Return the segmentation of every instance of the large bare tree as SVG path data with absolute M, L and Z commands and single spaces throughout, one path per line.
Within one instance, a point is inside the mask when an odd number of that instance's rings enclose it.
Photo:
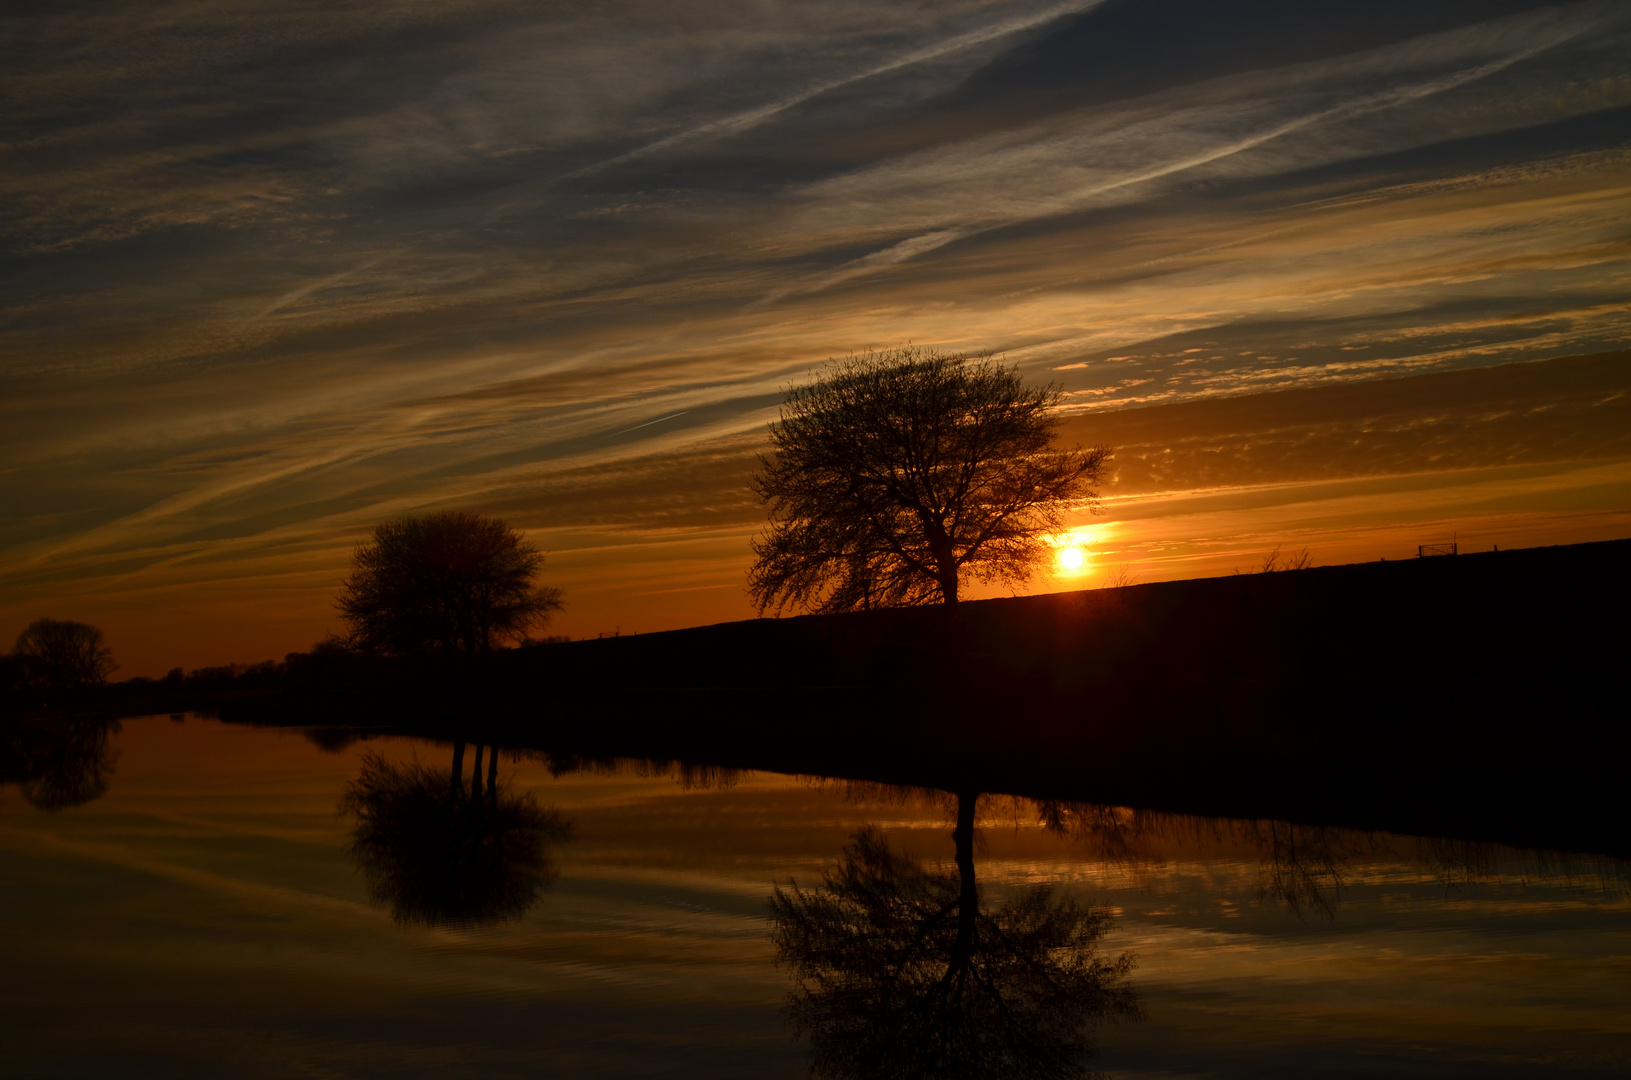
M 499 519 L 464 511 L 440 511 L 417 517 L 406 517 L 377 525 L 370 540 L 358 546 L 336 605 L 350 629 L 352 643 L 366 650 L 402 655 L 431 651 L 454 653 L 486 652 L 502 639 L 519 637 L 562 606 L 560 590 L 535 584 L 545 558 L 523 535 Z
M 753 488 L 770 509 L 770 524 L 753 545 L 758 558 L 750 573 L 750 593 L 761 611 L 796 606 L 819 612 L 955 601 L 968 580 L 1023 584 L 1049 552 L 1048 536 L 1062 532 L 1068 509 L 1097 509 L 1095 485 L 1105 477 L 1111 450 L 1055 447 L 1060 392 L 1055 386 L 1027 387 L 1015 371 L 991 358 L 908 347 L 835 361 L 809 384 L 790 390 L 771 433 L 773 452 L 762 460 Z

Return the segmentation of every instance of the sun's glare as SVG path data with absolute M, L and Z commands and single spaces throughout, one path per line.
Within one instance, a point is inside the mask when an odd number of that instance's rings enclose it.
M 1060 568 L 1067 571 L 1073 571 L 1081 569 L 1085 562 L 1085 553 L 1078 547 L 1071 546 L 1062 548 L 1058 551 L 1057 560 Z

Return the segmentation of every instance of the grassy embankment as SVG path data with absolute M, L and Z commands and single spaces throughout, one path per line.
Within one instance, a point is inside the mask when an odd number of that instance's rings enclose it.
M 1626 762 L 1627 567 L 1631 541 L 1611 542 L 1163 583 L 927 608 L 733 623 L 633 637 L 545 645 L 497 654 L 479 669 L 435 672 L 422 665 L 309 660 L 255 676 L 113 688 L 98 707 L 130 713 L 205 708 L 255 723 L 335 723 L 581 754 L 653 757 L 1232 816 L 1262 817 L 1631 854 L 1620 787 Z

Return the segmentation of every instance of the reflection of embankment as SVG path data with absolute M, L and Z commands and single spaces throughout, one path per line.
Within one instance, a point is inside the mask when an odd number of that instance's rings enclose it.
M 17 783 L 26 801 L 39 810 L 56 811 L 87 803 L 106 793 L 118 755 L 110 739 L 121 730 L 117 721 L 51 717 L 0 723 L 0 784 Z
M 974 860 L 974 794 L 958 798 L 954 870 L 935 869 L 891 850 L 875 826 L 859 830 L 817 888 L 777 887 L 769 900 L 777 958 L 795 982 L 786 1009 L 793 1023 L 811 1040 L 813 1073 L 823 1077 L 1072 1077 L 1084 1075 L 1094 1047 L 1093 1028 L 1103 1022 L 1137 1018 L 1140 1008 L 1129 981 L 1132 957 L 1101 958 L 1095 947 L 1113 923 L 1109 912 L 1082 906 L 1050 885 L 1032 886 L 995 908 L 982 904 Z
M 685 790 L 730 788 L 738 782 L 744 770 L 678 760 L 657 760 L 640 758 L 559 753 L 541 750 L 515 751 L 518 760 L 532 760 L 544 765 L 553 777 L 577 774 L 636 777 L 641 779 L 672 778 Z
M 1077 801 L 1037 799 L 1003 795 L 980 795 L 980 820 L 987 825 L 1034 825 L 1065 840 L 1091 860 L 1113 866 L 1137 882 L 1173 860 L 1228 850 L 1259 860 L 1259 900 L 1281 906 L 1298 917 L 1335 917 L 1357 867 L 1382 863 L 1415 865 L 1448 890 L 1499 882 L 1541 882 L 1631 894 L 1631 860 L 1602 855 L 1582 855 L 1512 847 L 1480 841 L 1411 836 L 1262 819 L 1233 819 L 1141 810 Z M 836 791 L 846 799 L 860 804 L 933 806 L 949 814 L 957 804 L 956 797 L 940 790 L 812 777 L 811 784 Z
M 1611 891 L 1631 891 L 1631 860 L 1599 855 L 1580 855 L 1521 849 L 1480 841 L 1404 836 L 1380 831 L 1347 829 L 1270 820 L 1244 820 L 1142 811 L 1077 802 L 1010 799 L 1010 808 L 1027 807 L 1045 829 L 1084 845 L 1093 857 L 1122 867 L 1138 875 L 1162 861 L 1184 853 L 1225 847 L 1255 852 L 1260 859 L 1260 899 L 1281 904 L 1296 915 L 1334 917 L 1356 866 L 1383 862 L 1417 865 L 1447 889 L 1502 880 L 1538 881 Z
M 365 753 L 359 776 L 347 786 L 339 808 L 356 819 L 350 850 L 376 902 L 387 906 L 399 922 L 433 926 L 468 926 L 517 919 L 527 911 L 556 878 L 550 848 L 570 837 L 570 822 L 552 809 L 540 807 L 530 794 L 516 795 L 498 780 L 498 748 L 492 748 L 484 784 L 482 773 L 483 748 L 478 745 L 468 789 L 463 778 L 464 743 L 455 748 L 451 775 L 415 762 L 397 766 L 374 752 Z

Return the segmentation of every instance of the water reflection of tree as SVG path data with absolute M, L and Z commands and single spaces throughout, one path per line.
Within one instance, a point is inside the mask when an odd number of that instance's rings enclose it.
M 1069 1077 L 1085 1075 L 1095 1022 L 1136 1017 L 1140 1008 L 1128 981 L 1131 956 L 1104 959 L 1095 948 L 1112 923 L 1109 913 L 1081 906 L 1047 885 L 1031 887 L 994 910 L 981 906 L 973 853 L 975 796 L 958 798 L 955 871 L 934 870 L 891 850 L 874 826 L 856 832 L 838 865 L 824 872 L 822 888 L 777 887 L 770 901 L 778 959 L 796 981 L 787 1009 L 796 1026 L 811 1037 L 813 1072 L 823 1077 Z
M 1631 873 L 1625 860 L 1597 857 L 1580 858 L 1535 851 L 1520 853 L 1497 844 L 1407 837 L 1377 831 L 1292 823 L 1267 819 L 1233 819 L 1137 809 L 1078 801 L 1008 796 L 980 796 L 986 816 L 1011 819 L 1016 827 L 1027 821 L 1084 847 L 1092 858 L 1140 878 L 1168 862 L 1173 848 L 1250 850 L 1259 856 L 1259 901 L 1283 907 L 1298 918 L 1335 918 L 1354 877 L 1354 867 L 1367 860 L 1390 857 L 1427 864 L 1449 889 L 1499 876 L 1495 862 L 1510 870 L 1516 857 L 1524 875 L 1554 881 L 1569 878 L 1589 879 L 1623 891 Z M 929 790 L 858 781 L 824 781 L 849 799 L 862 802 L 940 804 L 949 797 Z
M 1348 880 L 1349 867 L 1358 857 L 1377 854 L 1380 839 L 1375 835 L 1347 830 L 1270 821 L 1253 823 L 1259 842 L 1267 852 L 1260 873 L 1259 898 L 1280 903 L 1301 919 L 1315 913 L 1327 919 L 1334 919 Z
M 519 759 L 534 761 L 544 766 L 553 777 L 583 774 L 605 776 L 636 777 L 644 779 L 671 778 L 684 790 L 718 790 L 732 787 L 741 781 L 742 769 L 675 759 L 640 758 L 594 755 L 544 750 L 519 750 L 514 752 Z
M 0 783 L 17 783 L 26 801 L 38 809 L 53 812 L 87 803 L 106 793 L 117 757 L 111 737 L 121 731 L 118 721 L 50 718 L 7 723 L 0 732 Z
M 1242 846 L 1260 853 L 1259 900 L 1282 905 L 1299 918 L 1335 918 L 1354 860 L 1383 853 L 1388 839 L 1381 833 L 1265 820 L 1220 819 L 1054 800 L 1024 801 L 1034 807 L 1038 822 L 1047 830 L 1087 844 L 1103 861 L 1136 869 L 1151 861 L 1154 845 L 1166 843 L 1203 847 L 1219 845 Z
M 387 905 L 398 922 L 432 926 L 467 926 L 520 918 L 556 877 L 550 847 L 570 837 L 570 822 L 552 809 L 539 806 L 530 794 L 514 794 L 498 781 L 498 749 L 493 746 L 484 786 L 482 774 L 483 749 L 479 744 L 468 790 L 463 779 L 464 744 L 456 745 L 451 775 L 418 763 L 395 765 L 373 751 L 364 755 L 360 775 L 346 787 L 340 810 L 356 817 L 351 854 L 364 874 L 374 901 Z
M 1095 858 L 1140 875 L 1165 861 L 1172 847 L 1245 848 L 1260 856 L 1258 900 L 1280 905 L 1302 920 L 1314 915 L 1335 920 L 1345 894 L 1365 863 L 1383 859 L 1418 864 L 1434 874 L 1447 891 L 1504 882 L 1568 884 L 1631 896 L 1631 860 L 1602 855 L 1519 849 L 1487 841 L 1406 836 L 1386 832 L 1265 820 L 1212 818 L 1076 802 L 1012 798 L 995 800 L 1018 820 L 1032 814 L 1046 830 L 1084 844 Z

